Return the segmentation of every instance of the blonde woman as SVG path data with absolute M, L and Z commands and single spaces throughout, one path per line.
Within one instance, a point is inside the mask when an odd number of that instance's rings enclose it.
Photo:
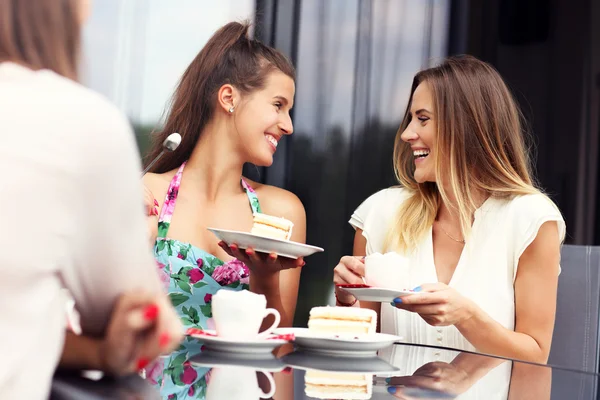
M 365 270 L 360 256 L 395 251 L 408 259 L 388 281 L 423 292 L 395 299 L 391 305 L 359 302 L 346 292 L 336 289 L 337 305 L 368 307 L 380 312 L 381 331 L 401 335 L 406 341 L 476 351 L 544 363 L 549 355 L 555 316 L 561 244 L 565 235 L 565 224 L 557 206 L 534 185 L 518 107 L 501 77 L 491 66 L 472 57 L 451 57 L 440 65 L 420 72 L 415 76 L 406 113 L 396 139 L 394 161 L 396 174 L 401 186 L 380 191 L 366 200 L 352 215 L 350 222 L 355 229 L 354 257 L 343 257 L 334 272 L 334 283 L 360 283 Z

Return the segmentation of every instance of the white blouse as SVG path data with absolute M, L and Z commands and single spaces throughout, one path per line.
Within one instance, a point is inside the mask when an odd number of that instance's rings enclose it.
M 560 242 L 564 239 L 565 231 L 564 221 L 557 207 L 543 194 L 517 196 L 511 200 L 503 200 L 489 197 L 475 213 L 471 235 L 467 241 L 449 285 L 473 301 L 506 329 L 514 330 L 515 318 L 514 285 L 519 259 L 525 250 L 534 240 L 541 225 L 548 221 L 556 221 L 558 225 Z M 433 345 L 474 351 L 475 349 L 454 326 L 436 327 L 427 324 L 418 314 L 397 309 L 389 304 L 381 304 L 381 332 L 399 335 L 405 342 Z M 355 228 L 361 229 L 367 241 L 366 254 L 384 253 L 384 242 L 390 225 L 395 219 L 400 205 L 408 198 L 409 192 L 405 188 L 396 187 L 383 190 L 371 196 L 356 209 L 349 222 Z M 399 288 L 413 288 L 425 283 L 438 282 L 433 255 L 432 231 L 430 227 L 425 238 L 413 253 L 405 255 L 409 262 L 394 275 L 385 278 Z M 440 355 L 433 350 L 421 360 L 410 360 L 413 366 Z M 406 362 L 406 355 L 387 354 L 396 365 Z M 510 363 L 493 371 L 506 377 L 510 375 Z M 438 357 L 439 361 L 451 362 Z
M 0 355 L 0 399 L 47 399 L 53 373 L 61 354 L 66 326 L 63 287 L 71 292 L 79 310 L 83 332 L 92 335 L 102 335 L 117 296 L 127 289 L 141 288 L 157 293 L 161 290 L 154 262 L 148 245 L 140 178 L 141 168 L 132 130 L 124 116 L 105 99 L 78 84 L 46 70 L 36 72 L 13 63 L 0 63 L 0 244 Z

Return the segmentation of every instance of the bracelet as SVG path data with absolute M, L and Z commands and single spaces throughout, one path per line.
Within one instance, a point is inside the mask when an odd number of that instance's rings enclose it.
M 353 303 L 345 303 L 343 302 L 339 299 L 336 291 L 334 291 L 334 293 L 337 303 L 338 303 L 342 306 L 347 307 L 351 307 L 355 305 L 358 300 L 355 296 Z

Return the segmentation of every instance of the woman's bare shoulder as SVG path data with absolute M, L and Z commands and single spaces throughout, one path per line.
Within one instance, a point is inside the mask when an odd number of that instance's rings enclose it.
M 159 202 L 163 202 L 160 200 L 165 195 L 171 181 L 176 172 L 177 171 L 170 171 L 165 173 L 147 173 L 143 176 L 142 181 L 144 185 L 153 195 Z
M 290 219 L 296 219 L 301 218 L 305 221 L 305 212 L 303 204 L 295 194 L 287 190 L 274 186 L 259 183 L 251 180 L 245 179 L 249 186 L 255 191 L 261 205 L 261 209 L 268 214 L 280 216 Z

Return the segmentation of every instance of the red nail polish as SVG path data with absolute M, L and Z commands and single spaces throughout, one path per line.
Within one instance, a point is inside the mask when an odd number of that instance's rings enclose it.
M 154 204 L 157 208 L 159 205 L 159 204 L 155 198 L 154 200 Z
M 302 267 L 306 265 L 306 262 L 305 261 L 301 261 L 303 262 L 298 266 Z
M 157 305 L 153 304 L 148 306 L 147 306 L 144 311 L 144 318 L 147 320 L 154 320 L 157 318 L 159 309 Z
M 159 214 L 158 211 L 157 207 L 154 207 L 153 210 L 153 215 L 157 215 Z
M 169 334 L 165 332 L 166 333 L 162 333 L 159 338 L 159 346 L 162 348 L 164 348 L 169 344 L 170 340 L 170 336 Z
M 253 255 L 254 253 L 255 252 L 251 249 L 246 249 L 246 254 L 249 255 Z
M 237 245 L 233 244 L 229 246 L 231 250 L 235 251 L 239 250 L 238 249 Z
M 140 370 L 147 366 L 149 362 L 148 360 L 144 358 L 140 358 L 137 362 L 137 370 Z

